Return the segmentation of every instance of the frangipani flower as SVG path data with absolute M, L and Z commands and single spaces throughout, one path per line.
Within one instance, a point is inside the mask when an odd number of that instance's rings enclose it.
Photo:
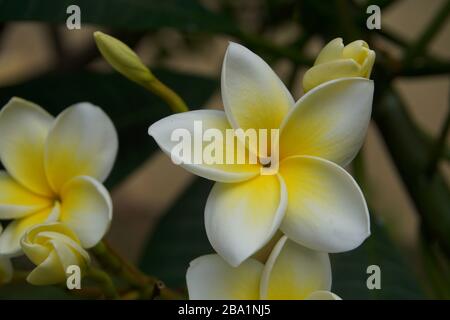
M 21 245 L 24 253 L 37 267 L 28 274 L 27 281 L 35 285 L 49 285 L 61 283 L 66 280 L 66 271 L 69 266 L 78 266 L 81 270 L 85 269 L 90 262 L 89 254 L 82 247 L 80 241 L 74 232 L 64 224 L 55 222 L 37 225 L 29 229 L 21 241 Z
M 374 64 L 376 55 L 374 51 L 369 49 L 368 44 L 362 40 L 357 40 L 344 47 L 342 38 L 336 38 L 328 43 L 321 51 L 315 61 L 314 66 L 305 73 L 303 80 L 303 89 L 306 92 L 323 83 L 335 79 L 347 77 L 360 77 L 369 78 Z
M 7 257 L 0 255 L 0 285 L 2 285 L 9 282 L 12 278 L 13 272 L 13 268 L 10 259 Z M 2 233 L 3 229 L 2 230 L 2 226 L 0 223 L 0 234 Z
M 172 115 L 157 122 L 149 128 L 149 132 L 165 153 L 170 154 L 176 144 L 171 138 L 172 131 L 183 127 L 194 135 L 194 121 L 202 121 L 203 129 L 214 128 L 224 131 L 229 128 L 280 129 L 279 153 L 280 157 L 279 172 L 273 175 L 260 175 L 261 164 L 233 164 L 181 163 L 183 167 L 197 175 L 217 182 L 212 189 L 205 208 L 205 224 L 207 235 L 214 249 L 232 266 L 237 266 L 265 245 L 279 228 L 291 239 L 309 248 L 324 252 L 338 252 L 350 250 L 360 245 L 370 233 L 368 209 L 362 193 L 353 178 L 342 168 L 352 160 L 362 145 L 370 118 L 373 93 L 373 82 L 363 78 L 344 78 L 325 83 L 310 91 L 295 103 L 285 86 L 268 65 L 259 57 L 241 45 L 230 43 L 223 63 L 221 85 L 225 111 L 207 110 L 193 111 Z
M 328 254 L 313 251 L 299 245 L 283 236 L 273 249 L 265 265 L 254 259 L 250 258 L 237 267 L 232 267 L 223 260 L 219 255 L 213 254 L 199 257 L 190 263 L 186 277 L 190 300 L 207 299 L 278 300 L 276 299 L 295 300 L 311 299 L 316 300 L 341 300 L 338 296 L 330 292 L 332 279 L 331 274 L 331 268 Z
M 0 171 L 0 219 L 15 219 L 6 228 L 0 238 L 0 255 L 16 255 L 20 253 L 20 239 L 30 227 L 45 222 L 60 221 L 68 225 L 77 235 L 84 248 L 92 247 L 103 237 L 109 226 L 112 216 L 112 203 L 109 193 L 102 184 L 112 168 L 118 148 L 117 134 L 111 121 L 101 109 L 89 103 L 80 103 L 66 109 L 55 119 L 39 106 L 19 98 L 12 98 L 3 108 L 0 113 L 0 158 L 7 171 Z

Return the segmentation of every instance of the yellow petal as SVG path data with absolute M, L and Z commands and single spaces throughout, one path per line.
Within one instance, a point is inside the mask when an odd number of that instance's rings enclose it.
M 23 218 L 18 219 L 11 222 L 0 236 L 0 254 L 7 255 L 17 255 L 21 253 L 20 241 L 23 235 L 32 227 L 45 222 L 56 221 L 59 217 L 60 209 L 57 203 L 53 206 L 32 214 Z
M 225 262 L 219 255 L 213 254 L 199 257 L 191 262 L 186 275 L 187 286 L 190 300 L 218 299 L 230 300 L 228 299 L 245 300 L 257 300 L 259 297 L 259 290 L 260 278 L 263 267 L 261 263 L 253 259 L 249 259 L 244 262 L 237 268 L 232 267 Z
M 230 43 L 224 59 L 221 77 L 221 85 L 222 95 L 225 111 L 230 122 L 235 129 L 240 128 L 245 130 L 250 128 L 255 129 L 278 129 L 289 108 L 293 106 L 294 102 L 292 97 L 283 83 L 266 62 L 265 62 L 258 56 L 246 48 L 236 43 Z
M 7 283 L 11 281 L 13 274 L 13 267 L 11 262 L 9 258 L 1 256 L 0 257 L 0 286 Z
M 101 240 L 108 229 L 112 218 L 112 202 L 109 193 L 101 183 L 90 177 L 85 176 L 81 176 L 72 179 L 65 185 L 61 193 L 61 214 L 60 221 L 65 224 L 75 232 L 81 243 L 83 248 L 89 248 L 94 246 Z
M 370 119 L 374 86 L 372 81 L 361 78 L 345 78 L 327 82 L 311 90 L 300 99 L 287 117 L 282 126 L 280 137 L 280 158 L 283 159 L 290 156 L 300 155 L 317 156 L 337 163 L 343 166 L 349 163 L 358 152 L 364 140 Z
M 27 281 L 34 285 L 49 285 L 63 283 L 66 279 L 66 275 L 65 270 L 62 265 L 56 252 L 57 251 L 51 251 L 46 260 L 39 265 L 28 274 Z
M 208 238 L 211 244 L 218 254 L 222 256 L 230 265 L 237 266 L 264 246 L 270 240 L 277 230 L 285 213 L 287 198 L 285 187 L 281 177 L 276 175 L 259 176 L 251 180 L 239 183 L 216 183 L 210 193 L 205 208 L 205 225 Z
M 106 114 L 100 108 L 88 103 L 80 103 L 68 108 L 59 115 L 56 120 L 54 125 L 49 133 L 46 144 L 45 167 L 50 184 L 55 191 L 59 192 L 65 183 L 76 176 L 85 175 L 93 177 L 102 182 L 105 180 L 113 166 L 118 147 L 118 140 L 116 131 L 113 124 Z
M 47 181 L 44 168 L 44 145 L 49 130 L 53 122 L 53 117 L 40 107 L 35 104 L 19 98 L 12 98 L 3 108 L 0 113 L 0 157 L 4 166 L 12 177 L 21 184 L 35 193 L 43 195 L 53 195 Z
M 17 183 L 4 171 L 0 171 L 0 219 L 17 219 L 51 206 L 53 203 L 52 199 L 40 196 L 26 189 Z
M 367 206 L 363 195 L 354 179 L 343 169 L 334 163 L 319 158 L 309 157 L 291 157 L 283 161 L 280 165 L 280 173 L 284 178 L 288 194 L 288 204 L 286 214 L 280 228 L 289 238 L 309 248 L 324 252 L 339 252 L 351 250 L 360 245 L 370 234 L 370 221 Z
M 261 299 L 268 299 L 276 300 L 280 299 L 293 300 L 302 300 L 306 298 L 313 292 L 319 290 L 330 290 L 331 286 L 331 267 L 328 255 L 324 253 L 313 251 L 299 245 L 283 236 L 279 241 L 273 250 L 264 268 L 261 280 Z
M 227 134 L 225 130 L 232 130 L 224 112 L 216 110 L 198 110 L 175 114 L 160 120 L 150 126 L 148 132 L 153 137 L 164 152 L 176 163 L 178 163 L 187 170 L 202 177 L 216 181 L 225 182 L 237 182 L 247 180 L 260 174 L 260 164 L 250 164 L 247 151 L 243 147 L 244 155 L 244 164 L 237 164 L 237 156 L 238 140 L 233 136 L 232 144 L 226 139 Z M 195 129 L 196 124 L 204 132 L 210 129 L 215 129 L 219 131 L 223 137 L 222 142 L 218 145 L 223 151 L 218 163 L 208 162 L 203 158 L 203 154 L 207 147 L 212 142 L 206 142 L 201 139 L 201 147 L 199 150 L 202 156 L 201 161 L 196 161 L 194 156 L 195 152 Z M 183 156 L 176 151 L 177 145 L 181 145 L 185 138 L 179 140 L 172 136 L 178 130 L 183 130 L 186 134 L 189 133 L 187 141 L 190 141 L 190 156 L 183 161 Z M 230 156 L 231 161 L 226 160 Z
M 317 86 L 325 82 L 336 79 L 348 77 L 357 77 L 361 75 L 361 66 L 357 64 L 354 60 L 350 59 L 341 59 L 317 65 L 307 70 L 308 71 L 304 74 L 303 83 L 303 87 L 305 93 Z
M 343 39 L 341 38 L 336 38 L 332 40 L 329 43 L 323 47 L 316 59 L 314 65 L 317 65 L 339 59 L 342 57 L 342 52 L 344 48 Z

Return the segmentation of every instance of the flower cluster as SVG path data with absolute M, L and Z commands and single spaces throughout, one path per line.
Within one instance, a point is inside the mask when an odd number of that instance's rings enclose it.
M 66 267 L 73 264 L 83 268 L 89 263 L 89 257 L 84 248 L 91 248 L 100 241 L 108 229 L 112 218 L 112 203 L 109 193 L 102 184 L 112 168 L 118 148 L 118 138 L 112 122 L 101 109 L 89 103 L 80 103 L 67 108 L 56 118 L 34 103 L 18 98 L 12 98 L 0 111 L 0 160 L 7 171 L 0 171 L 0 219 L 10 221 L 0 236 L 0 280 L 10 280 L 12 269 L 9 258 L 25 253 L 37 267 L 28 275 L 28 282 L 35 284 L 53 284 L 64 280 Z
M 376 54 L 361 40 L 344 47 L 341 39 L 335 39 L 328 44 L 318 56 L 314 66 L 306 72 L 303 84 L 307 93 L 296 102 L 275 72 L 262 59 L 243 46 L 231 42 L 224 58 L 221 81 L 221 89 L 224 111 L 202 110 L 171 115 L 153 124 L 148 130 L 163 151 L 170 155 L 176 145 L 172 138 L 172 131 L 181 128 L 192 132 L 196 121 L 202 121 L 203 127 L 223 130 L 278 129 L 280 133 L 277 147 L 279 154 L 279 169 L 270 175 L 259 175 L 266 161 L 254 145 L 246 144 L 249 153 L 257 154 L 261 161 L 256 164 L 205 163 L 183 162 L 182 166 L 193 173 L 216 182 L 208 198 L 205 209 L 205 225 L 208 238 L 218 255 L 204 256 L 192 262 L 186 275 L 191 299 L 224 298 L 322 298 L 335 296 L 323 292 L 330 289 L 331 279 L 327 254 L 352 250 L 361 244 L 370 234 L 370 219 L 365 199 L 356 182 L 343 168 L 352 161 L 362 145 L 370 120 L 374 87 L 372 81 L 368 79 Z M 267 245 L 279 229 L 286 236 L 278 243 L 264 266 L 250 257 Z

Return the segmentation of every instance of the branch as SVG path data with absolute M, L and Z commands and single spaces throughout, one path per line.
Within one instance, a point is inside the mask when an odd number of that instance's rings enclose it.
M 412 45 L 406 52 L 404 56 L 404 66 L 410 66 L 415 58 L 419 56 L 425 52 L 428 45 L 438 32 L 443 24 L 444 24 L 447 18 L 450 13 L 450 0 L 447 0 L 442 7 L 438 9 L 436 14 L 431 22 L 419 37 L 415 44 Z

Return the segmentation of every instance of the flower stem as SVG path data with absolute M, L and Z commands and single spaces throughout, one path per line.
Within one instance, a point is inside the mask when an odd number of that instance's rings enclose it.
M 127 261 L 114 250 L 107 242 L 103 240 L 92 249 L 92 252 L 100 264 L 106 269 L 126 280 L 131 286 L 138 290 L 140 299 L 153 299 L 157 297 L 164 299 L 185 299 L 184 295 L 165 286 L 163 282 L 153 277 L 147 275 L 143 273 L 133 265 Z
M 98 283 L 100 284 L 103 293 L 105 298 L 108 299 L 119 299 L 119 295 L 110 276 L 105 272 L 99 269 L 94 267 L 90 267 L 87 271 L 86 276 L 87 277 L 92 279 Z
M 154 78 L 143 84 L 145 88 L 161 98 L 169 105 L 173 112 L 177 113 L 189 111 L 189 109 L 186 104 L 183 100 L 177 93 L 157 79 L 158 78 Z

